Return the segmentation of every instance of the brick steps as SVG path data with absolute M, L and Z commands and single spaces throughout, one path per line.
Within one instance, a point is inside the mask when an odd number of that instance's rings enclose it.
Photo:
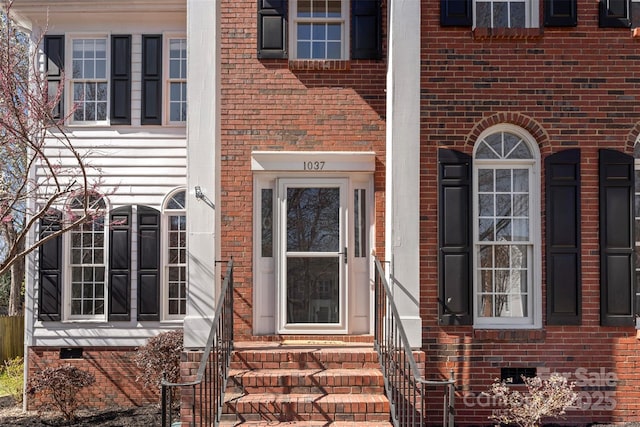
M 384 394 L 384 379 L 379 369 L 361 368 L 353 369 L 276 369 L 244 370 L 232 369 L 230 373 L 230 384 L 226 391 L 243 392 L 248 394 L 265 393 L 279 393 L 283 394 L 298 393 L 315 393 L 360 394 L 364 393 L 375 394 Z
M 327 427 L 393 427 L 393 424 L 387 421 L 383 422 L 361 421 L 336 421 L 332 422 L 322 421 L 221 421 L 219 425 L 222 427 L 239 427 L 243 426 L 248 427 Z
M 389 427 L 389 403 L 384 392 L 384 383 L 376 353 L 368 343 L 356 343 L 323 346 L 321 342 L 307 346 L 295 346 L 270 343 L 236 343 L 231 365 L 230 377 L 225 396 L 225 405 L 222 416 L 223 426 L 256 426 L 265 425 L 356 427 Z
M 333 422 L 321 421 L 221 421 L 219 425 L 221 427 L 239 427 L 243 426 L 248 427 L 270 427 L 274 426 L 299 427 L 392 427 L 391 422 L 373 422 L 369 421 L 361 422 L 337 421 Z

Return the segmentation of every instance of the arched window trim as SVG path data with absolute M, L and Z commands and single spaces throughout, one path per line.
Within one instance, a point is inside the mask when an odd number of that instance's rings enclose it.
M 474 273 L 473 286 L 474 327 L 478 328 L 499 329 L 518 329 L 539 328 L 542 324 L 542 299 L 541 224 L 541 168 L 540 153 L 537 143 L 531 134 L 524 129 L 511 124 L 499 124 L 486 129 L 478 136 L 473 151 L 473 200 L 472 204 L 473 214 L 473 269 Z M 532 259 L 528 269 L 530 280 L 532 301 L 529 307 L 531 311 L 526 317 L 480 317 L 478 294 L 480 284 L 478 279 L 479 261 L 478 220 L 479 216 L 478 195 L 478 170 L 484 166 L 492 166 L 512 168 L 516 167 L 529 169 L 529 224 L 531 252 Z M 527 145 L 532 155 L 532 159 L 480 159 L 476 158 L 479 142 L 491 135 L 500 132 L 512 133 L 522 139 Z

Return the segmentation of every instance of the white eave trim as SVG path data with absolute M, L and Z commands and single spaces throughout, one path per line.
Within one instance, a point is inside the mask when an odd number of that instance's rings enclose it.
M 91 13 L 110 12 L 117 13 L 137 11 L 144 12 L 186 12 L 186 0 L 112 0 L 108 1 L 102 0 L 60 0 L 56 1 L 38 0 L 21 0 L 12 4 L 12 10 L 21 14 L 28 15 L 32 15 L 82 13 Z
M 345 171 L 354 172 L 375 172 L 375 152 L 327 151 L 252 151 L 251 167 L 252 171 L 289 171 L 312 172 L 341 172 Z

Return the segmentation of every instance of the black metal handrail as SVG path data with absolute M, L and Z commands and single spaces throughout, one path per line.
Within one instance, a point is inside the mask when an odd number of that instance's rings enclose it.
M 180 383 L 161 382 L 162 418 L 162 427 L 168 427 L 179 420 L 180 414 L 175 409 L 176 390 L 180 390 L 181 394 L 187 390 L 191 390 L 191 396 L 180 396 L 182 403 L 190 401 L 191 411 L 189 425 L 194 426 L 204 426 L 219 425 L 221 409 L 224 404 L 224 395 L 233 347 L 233 258 L 227 264 L 226 274 L 221 288 L 220 297 L 217 302 L 211 329 L 199 365 L 195 380 L 190 382 Z
M 455 381 L 452 369 L 449 379 L 435 380 L 426 380 L 422 375 L 414 356 L 395 304 L 393 296 L 380 261 L 375 259 L 375 332 L 374 343 L 379 356 L 384 378 L 386 392 L 390 403 L 392 421 L 395 427 L 421 427 L 426 425 L 427 409 L 427 393 L 429 388 L 443 387 L 443 413 L 442 426 L 454 427 L 454 415 Z

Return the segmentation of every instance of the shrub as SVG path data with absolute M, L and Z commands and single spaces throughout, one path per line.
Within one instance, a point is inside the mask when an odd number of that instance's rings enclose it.
M 163 375 L 167 381 L 176 382 L 180 381 L 180 360 L 183 349 L 183 330 L 177 330 L 162 333 L 149 339 L 146 345 L 139 348 L 134 357 L 136 364 L 142 371 L 136 380 L 143 382 L 145 386 L 161 387 L 160 385 Z
M 37 373 L 29 380 L 27 392 L 31 395 L 42 391 L 48 399 L 52 401 L 52 406 L 61 412 L 66 421 L 75 419 L 75 414 L 80 405 L 79 392 L 84 388 L 95 384 L 95 376 L 91 373 L 68 364 L 54 368 L 47 368 Z
M 535 427 L 540 425 L 542 417 L 558 417 L 564 414 L 567 408 L 571 406 L 578 396 L 573 390 L 575 383 L 568 383 L 567 378 L 554 372 L 546 380 L 539 377 L 522 377 L 528 393 L 524 394 L 516 390 L 512 390 L 506 382 L 496 380 L 489 389 L 489 394 L 503 406 L 499 409 L 495 410 L 489 418 L 504 424 L 525 427 Z
M 0 392 L 9 394 L 16 402 L 20 403 L 23 399 L 24 366 L 24 361 L 23 357 L 17 357 L 4 362 L 4 367 L 0 376 Z

